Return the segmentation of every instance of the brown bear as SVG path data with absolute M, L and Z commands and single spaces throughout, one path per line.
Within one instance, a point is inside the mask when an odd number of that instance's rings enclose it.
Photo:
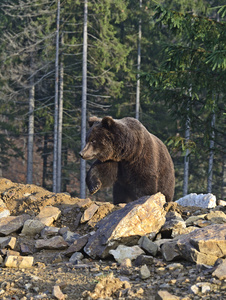
M 89 170 L 86 177 L 86 183 L 91 194 L 95 193 L 102 187 L 107 187 L 113 185 L 113 202 L 114 204 L 131 202 L 143 196 L 150 195 L 160 192 L 165 195 L 168 202 L 173 199 L 175 183 L 174 166 L 168 150 L 161 140 L 152 134 L 137 120 L 130 117 L 126 117 L 122 119 L 114 119 L 109 116 L 107 116 L 102 119 L 95 117 L 90 117 L 89 122 L 90 128 L 87 134 L 86 145 L 80 153 L 81 157 L 86 160 L 96 159 Z

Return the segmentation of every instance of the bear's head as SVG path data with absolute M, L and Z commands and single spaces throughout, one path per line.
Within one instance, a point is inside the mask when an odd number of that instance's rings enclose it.
M 107 116 L 102 119 L 95 117 L 91 117 L 88 121 L 90 128 L 87 134 L 86 140 L 86 144 L 83 150 L 79 153 L 82 158 L 86 160 L 97 159 L 103 162 L 105 161 L 114 159 L 115 153 L 114 154 L 115 144 L 115 139 L 116 137 L 115 132 L 116 122 L 111 116 Z

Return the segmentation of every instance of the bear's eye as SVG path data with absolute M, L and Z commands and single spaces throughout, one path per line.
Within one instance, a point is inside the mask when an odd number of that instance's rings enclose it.
M 90 141 L 91 144 L 95 144 L 96 142 L 96 140 L 94 140 Z

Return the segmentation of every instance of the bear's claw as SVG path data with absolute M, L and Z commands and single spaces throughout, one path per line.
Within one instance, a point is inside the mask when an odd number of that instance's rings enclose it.
M 95 194 L 100 188 L 100 186 L 96 186 L 91 188 L 90 187 L 89 191 L 91 195 Z

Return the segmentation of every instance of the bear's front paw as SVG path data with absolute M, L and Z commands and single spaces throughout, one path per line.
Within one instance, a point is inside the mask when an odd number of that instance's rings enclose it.
M 98 179 L 96 179 L 94 183 L 94 179 L 91 184 L 91 182 L 89 182 L 88 187 L 89 191 L 91 195 L 95 194 L 101 187 L 102 185 L 101 181 Z

